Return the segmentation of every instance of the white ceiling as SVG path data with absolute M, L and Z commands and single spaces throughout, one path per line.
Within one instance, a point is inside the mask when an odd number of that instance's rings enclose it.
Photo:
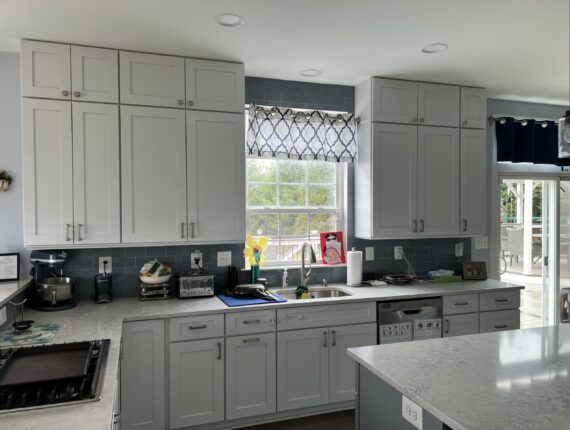
M 285 79 L 354 85 L 373 75 L 481 86 L 486 87 L 492 97 L 562 104 L 568 104 L 569 51 L 568 32 L 568 0 L 227 0 L 0 0 L 0 51 L 19 51 L 19 38 L 31 38 L 209 58 L 244 61 L 247 75 Z M 245 23 L 237 28 L 222 28 L 215 23 L 215 15 L 225 12 L 237 13 L 244 18 Z M 445 53 L 428 55 L 420 53 L 422 46 L 434 42 L 445 42 L 451 47 Z M 307 68 L 322 69 L 322 75 L 312 79 L 301 76 L 300 71 Z

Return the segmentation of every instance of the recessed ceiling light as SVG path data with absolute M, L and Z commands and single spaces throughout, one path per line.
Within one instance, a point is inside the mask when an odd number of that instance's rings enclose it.
M 320 70 L 316 69 L 305 69 L 300 72 L 301 74 L 302 75 L 306 77 L 314 77 L 318 76 L 322 73 Z
M 218 15 L 217 15 L 216 19 L 219 25 L 226 27 L 235 27 L 240 25 L 243 23 L 243 19 L 239 16 L 234 14 L 220 14 Z
M 444 43 L 433 43 L 425 46 L 422 50 L 423 53 L 427 53 L 430 54 L 443 52 L 447 50 L 448 49 L 448 45 Z

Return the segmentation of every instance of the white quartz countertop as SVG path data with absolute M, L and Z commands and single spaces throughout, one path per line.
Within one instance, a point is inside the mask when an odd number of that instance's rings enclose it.
M 562 326 L 500 332 L 348 349 L 349 356 L 454 430 L 561 430 L 570 428 L 570 324 Z
M 2 307 L 13 298 L 26 289 L 27 287 L 33 281 L 30 279 L 25 279 L 17 281 L 6 281 L 0 282 L 0 308 Z
M 0 414 L 0 428 L 18 430 L 77 430 L 109 430 L 111 423 L 119 358 L 119 347 L 123 322 L 186 316 L 213 313 L 241 312 L 250 310 L 299 306 L 312 306 L 355 302 L 374 301 L 447 295 L 452 294 L 519 289 L 524 287 L 491 280 L 487 281 L 469 281 L 450 284 L 439 284 L 423 283 L 406 286 L 356 287 L 332 286 L 339 287 L 354 295 L 334 298 L 303 300 L 290 300 L 285 303 L 275 303 L 229 308 L 216 297 L 181 300 L 177 299 L 141 302 L 136 298 L 117 299 L 109 304 L 96 305 L 89 301 L 80 302 L 75 309 L 57 312 L 43 312 L 26 310 L 26 317 L 38 323 L 59 323 L 61 327 L 53 342 L 58 343 L 99 339 L 110 339 L 111 343 L 104 378 L 101 401 L 80 404 Z

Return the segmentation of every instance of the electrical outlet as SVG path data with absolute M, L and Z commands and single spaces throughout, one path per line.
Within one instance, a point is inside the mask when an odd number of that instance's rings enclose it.
M 217 266 L 220 267 L 226 267 L 231 265 L 232 258 L 232 254 L 231 251 L 227 251 L 223 252 L 218 252 L 217 255 Z
M 455 256 L 458 257 L 462 257 L 464 252 L 464 244 L 461 242 L 459 242 L 455 244 Z
M 482 237 L 477 237 L 476 236 L 474 245 L 475 249 L 487 249 L 488 247 L 488 237 L 486 236 L 480 236 Z
M 194 269 L 198 269 L 198 265 L 196 264 L 195 260 L 198 259 L 198 264 L 203 267 L 203 256 L 201 251 L 195 251 L 191 253 L 191 268 Z
M 1 326 L 5 323 L 7 319 L 7 315 L 6 306 L 0 308 L 0 326 Z
M 404 419 L 410 423 L 419 430 L 423 430 L 423 411 L 421 407 L 406 397 L 402 395 L 402 415 Z
M 99 273 L 101 274 L 105 272 L 108 274 L 112 273 L 112 258 L 111 256 L 107 256 L 105 257 L 99 257 Z M 105 260 L 107 262 L 106 267 L 104 264 Z
M 403 246 L 395 246 L 394 249 L 394 259 L 397 260 L 402 260 L 404 251 L 403 250 Z
M 374 259 L 374 247 L 365 247 L 365 260 L 368 261 L 373 261 Z

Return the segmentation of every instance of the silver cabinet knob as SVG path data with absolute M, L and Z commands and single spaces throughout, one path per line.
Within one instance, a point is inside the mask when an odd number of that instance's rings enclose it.
M 412 121 L 413 123 L 417 123 L 418 121 L 418 117 L 412 117 Z
M 187 104 L 190 106 L 193 106 L 194 105 L 194 101 L 192 100 L 188 100 Z
M 424 123 L 424 117 L 420 117 L 419 120 L 420 123 Z
M 465 119 L 462 123 L 463 126 L 467 126 L 468 125 L 468 121 L 466 120 Z
M 69 91 L 65 90 L 62 90 L 62 94 L 64 97 L 68 97 L 69 95 Z
M 80 98 L 81 94 L 79 91 L 75 91 L 73 94 L 74 97 L 76 98 Z
M 179 99 L 178 101 L 178 105 L 182 106 L 183 104 L 184 106 L 184 101 L 183 99 Z

